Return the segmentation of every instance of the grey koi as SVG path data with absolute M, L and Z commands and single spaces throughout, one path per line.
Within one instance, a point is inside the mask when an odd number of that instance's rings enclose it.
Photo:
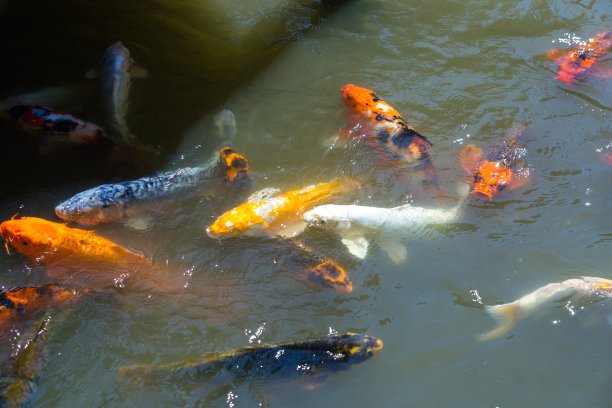
M 219 157 L 203 166 L 183 168 L 121 183 L 101 185 L 77 194 L 71 198 L 58 205 L 55 209 L 57 216 L 64 220 L 89 225 L 115 221 L 121 219 L 129 208 L 137 202 L 166 197 L 174 193 L 195 187 L 209 177 L 222 173 L 225 181 L 230 184 L 240 182 L 249 176 L 250 172 L 246 158 L 227 146 L 219 151 Z

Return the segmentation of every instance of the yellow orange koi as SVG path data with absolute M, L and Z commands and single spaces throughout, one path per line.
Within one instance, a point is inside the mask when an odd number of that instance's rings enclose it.
M 217 218 L 215 222 L 206 229 L 208 235 L 212 238 L 221 238 L 233 236 L 261 236 L 278 235 L 286 237 L 295 236 L 305 228 L 305 224 L 301 219 L 301 215 L 309 209 L 329 199 L 335 195 L 348 192 L 356 188 L 359 184 L 354 180 L 343 178 L 339 178 L 330 182 L 311 185 L 298 190 L 290 191 L 286 193 L 254 202 L 246 202 L 226 212 Z

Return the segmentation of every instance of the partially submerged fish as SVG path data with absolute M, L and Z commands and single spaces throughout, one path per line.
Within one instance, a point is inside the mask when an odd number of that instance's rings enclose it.
M 302 219 L 310 226 L 315 226 L 339 232 L 343 237 L 343 242 L 351 254 L 363 259 L 367 254 L 369 242 L 363 235 L 373 231 L 390 232 L 404 232 L 409 233 L 419 227 L 434 224 L 444 224 L 456 220 L 460 213 L 461 204 L 465 195 L 464 193 L 460 202 L 455 207 L 448 209 L 428 208 L 418 207 L 408 204 L 392 208 L 385 208 L 356 205 L 341 205 L 329 204 L 318 206 L 304 213 Z M 389 242 L 384 247 L 395 262 L 400 263 L 405 259 L 405 248 L 394 245 Z
M 312 185 L 272 197 L 266 198 L 260 201 L 244 203 L 226 212 L 217 218 L 215 222 L 206 229 L 208 235 L 212 238 L 223 238 L 235 236 L 275 236 L 292 237 L 303 231 L 305 226 L 300 217 L 305 211 L 314 206 L 328 200 L 335 195 L 349 192 L 357 187 L 358 183 L 353 180 L 344 178 L 339 178 L 329 182 Z
M 173 363 L 153 366 L 139 365 L 122 367 L 118 372 L 122 375 L 168 376 L 183 377 L 188 376 L 200 380 L 209 379 L 223 371 L 232 374 L 237 382 L 253 379 L 279 379 L 287 380 L 304 377 L 319 380 L 334 372 L 347 369 L 353 365 L 365 361 L 381 350 L 383 346 L 382 339 L 359 334 L 349 333 L 341 335 L 335 335 L 323 338 L 269 345 L 250 346 L 224 352 L 197 357 Z
M 67 289 L 57 284 L 48 284 L 36 287 L 22 287 L 9 289 L 0 293 L 0 324 L 15 316 L 21 316 L 29 314 L 35 310 L 45 309 L 52 306 L 62 305 L 73 301 L 81 295 L 78 291 L 71 289 Z
M 117 144 L 133 144 L 136 138 L 134 134 L 129 130 L 126 120 L 129 101 L 128 99 L 132 76 L 137 77 L 146 75 L 145 71 L 135 65 L 129 51 L 121 42 L 117 42 L 108 47 L 105 52 L 102 61 L 101 74 L 101 88 L 102 104 L 106 114 L 107 121 L 114 132 L 111 132 L 110 136 Z
M 76 145 L 88 145 L 96 143 L 106 136 L 105 131 L 100 127 L 73 114 L 60 112 L 53 109 L 41 106 L 29 105 L 16 105 L 7 109 L 6 116 L 20 124 L 23 129 L 30 133 L 36 134 L 40 134 L 48 136 L 50 141 L 57 144 L 62 143 Z
M 124 217 L 133 205 L 139 202 L 167 197 L 178 192 L 190 189 L 202 184 L 206 178 L 219 177 L 229 184 L 234 184 L 249 178 L 250 171 L 247 159 L 228 146 L 220 150 L 217 158 L 206 165 L 199 167 L 184 168 L 134 180 L 118 183 L 101 185 L 77 194 L 56 206 L 55 211 L 57 216 L 66 221 L 76 222 L 87 225 L 95 225 L 101 223 L 116 221 Z
M 341 91 L 345 103 L 360 125 L 366 127 L 366 133 L 372 133 L 375 137 L 376 143 L 382 146 L 396 158 L 411 163 L 419 160 L 428 158 L 428 152 L 432 145 L 428 139 L 406 123 L 397 110 L 377 96 L 374 91 L 351 84 L 346 84 Z M 351 135 L 349 133 L 340 136 Z
M 597 277 L 580 277 L 582 278 L 569 279 L 562 282 L 552 283 L 539 288 L 513 302 L 494 306 L 485 306 L 486 312 L 499 324 L 496 328 L 481 336 L 481 340 L 491 340 L 499 337 L 507 333 L 522 319 L 534 313 L 545 304 L 563 299 L 578 293 L 603 297 L 612 297 L 612 280 L 605 279 Z
M 33 217 L 6 220 L 0 224 L 0 232 L 8 252 L 8 244 L 12 245 L 18 252 L 34 261 L 54 268 L 47 268 L 48 274 L 53 275 L 63 269 L 70 269 L 76 271 L 82 276 L 87 271 L 87 276 L 81 279 L 96 280 L 105 285 L 115 284 L 117 279 L 124 279 L 145 266 L 150 266 L 151 262 L 144 255 L 134 252 L 98 235 L 91 231 L 68 227 L 64 224 Z
M 585 77 L 590 73 L 600 75 L 606 77 L 612 76 L 612 71 L 604 67 L 600 66 L 600 61 L 607 55 L 609 50 L 612 46 L 612 31 L 600 33 L 585 43 L 577 45 L 568 51 L 560 50 L 550 50 L 547 54 L 549 58 L 555 61 L 559 65 L 555 79 L 568 85 L 572 85 L 576 81 Z
M 307 279 L 315 284 L 332 288 L 338 292 L 347 293 L 353 290 L 352 283 L 348 277 L 344 268 L 334 261 L 324 257 L 302 244 L 297 242 L 293 242 L 298 250 L 297 256 L 292 257 L 293 261 L 301 263 L 305 268 L 305 274 Z
M 522 132 L 524 128 L 520 127 L 513 130 L 509 136 L 500 147 L 485 157 L 481 149 L 474 145 L 466 145 L 462 150 L 460 159 L 463 169 L 472 177 L 473 187 L 472 194 L 480 200 L 491 201 L 497 195 L 506 189 L 512 190 L 524 186 L 529 180 L 530 169 L 526 166 L 522 166 L 522 160 L 528 151 L 517 143 L 517 138 Z
M 38 378 L 40 376 L 46 355 L 45 344 L 48 330 L 47 326 L 49 320 L 46 316 L 37 327 L 36 331 L 32 338 L 20 350 L 16 356 L 12 364 L 12 368 L 9 376 L 0 378 L 0 407 L 13 408 L 26 406 L 36 390 Z

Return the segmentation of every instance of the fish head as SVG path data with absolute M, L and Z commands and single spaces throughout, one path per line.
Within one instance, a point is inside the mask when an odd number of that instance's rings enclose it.
M 61 233 L 60 230 L 64 225 L 32 217 L 23 217 L 19 219 L 13 219 L 5 221 L 0 224 L 0 233 L 5 242 L 5 246 L 8 253 L 8 244 L 11 244 L 19 252 L 24 255 L 34 259 L 39 259 L 47 254 L 52 253 Z
M 346 215 L 344 210 L 339 206 L 331 204 L 324 205 L 318 206 L 304 213 L 302 216 L 303 221 L 307 223 L 308 226 L 312 226 L 338 230 L 347 229 L 350 227 L 350 221 Z
M 353 112 L 368 115 L 370 114 L 380 99 L 375 92 L 369 89 L 360 87 L 353 84 L 348 84 L 341 88 L 342 97 L 347 107 Z
M 229 147 L 225 147 L 220 150 L 219 155 L 221 165 L 223 169 L 225 180 L 229 183 L 235 183 L 247 179 L 250 175 L 250 170 L 248 161 L 245 157 Z
M 351 292 L 353 289 L 352 284 L 345 271 L 340 265 L 331 260 L 325 260 L 312 267 L 307 270 L 307 275 L 308 279 L 318 284 L 330 287 L 339 292 L 346 293 Z
M 243 235 L 255 230 L 265 228 L 268 224 L 265 218 L 258 214 L 257 210 L 261 208 L 261 202 L 256 203 L 248 202 L 226 212 L 217 218 L 214 223 L 209 226 L 206 230 L 208 236 L 214 239 Z
M 470 193 L 480 199 L 486 201 L 490 201 L 513 181 L 513 171 L 509 168 L 502 165 L 499 161 L 495 162 L 491 161 L 486 161 L 481 164 L 477 173 L 474 177 L 474 190 Z
M 341 360 L 354 363 L 363 361 L 370 358 L 381 350 L 383 346 L 382 339 L 362 334 L 346 333 L 347 334 L 332 336 L 332 346 L 330 351 L 333 353 L 333 358 L 337 357 Z
M 125 206 L 121 201 L 115 198 L 125 195 L 126 191 L 121 190 L 117 187 L 107 185 L 103 185 L 77 194 L 69 199 L 56 206 L 55 212 L 58 217 L 66 221 L 75 222 L 86 225 L 94 225 L 119 220 L 125 215 Z

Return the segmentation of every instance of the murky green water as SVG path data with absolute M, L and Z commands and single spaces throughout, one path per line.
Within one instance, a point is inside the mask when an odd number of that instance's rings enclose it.
M 570 33 L 585 38 L 612 28 L 612 8 L 608 1 L 349 1 L 321 10 L 313 3 L 261 1 L 250 4 L 187 0 L 136 2 L 7 2 L 0 11 L 0 54 L 4 71 L 0 94 L 24 93 L 81 80 L 84 97 L 70 107 L 92 120 L 102 116 L 95 93 L 83 78 L 109 44 L 121 39 L 150 76 L 133 82 L 128 124 L 143 142 L 161 144 L 164 153 L 146 164 L 109 166 L 102 152 L 41 158 L 13 125 L 2 123 L 0 212 L 3 220 L 17 213 L 54 219 L 53 206 L 85 188 L 159 170 L 204 163 L 224 141 L 215 140 L 210 118 L 222 107 L 234 111 L 239 129 L 232 145 L 251 159 L 254 189 L 269 187 L 293 188 L 347 174 L 371 176 L 360 202 L 388 207 L 410 195 L 415 204 L 431 205 L 437 202 L 412 173 L 408 191 L 397 187 L 394 173 L 382 171 L 360 147 L 329 149 L 323 143 L 344 125 L 345 115 L 339 89 L 348 82 L 374 89 L 435 144 L 431 156 L 446 190 L 466 178 L 457 157 L 468 141 L 486 147 L 500 142 L 513 125 L 527 124 L 526 146 L 533 177 L 528 187 L 501 194 L 493 204 L 470 199 L 457 223 L 397 238 L 409 250 L 407 263 L 394 265 L 377 240 L 363 263 L 348 254 L 338 238 L 320 231 L 307 231 L 303 238 L 309 246 L 344 265 L 355 285 L 352 294 L 339 294 L 307 284 L 287 260 L 286 246 L 272 239 L 211 240 L 203 229 L 240 199 L 215 190 L 150 209 L 157 221 L 148 231 L 136 231 L 119 224 L 99 227 L 98 232 L 174 268 L 177 279 L 187 277 L 188 287 L 178 295 L 119 292 L 88 297 L 51 328 L 48 360 L 33 401 L 36 406 L 245 406 L 524 407 L 528 406 L 607 407 L 612 403 L 609 381 L 612 377 L 612 302 L 558 303 L 521 322 L 508 336 L 485 344 L 477 338 L 495 325 L 469 292 L 475 289 L 485 304 L 509 302 L 543 285 L 583 275 L 611 278 L 612 169 L 604 164 L 600 150 L 611 142 L 612 81 L 591 77 L 569 89 L 554 80 L 554 66 L 544 55 Z M 250 344 L 323 336 L 331 330 L 364 332 L 384 339 L 384 350 L 372 360 L 330 377 L 313 391 L 294 384 L 246 384 L 236 388 L 174 381 L 153 384 L 124 382 L 116 377 L 117 368 L 126 364 L 159 363 Z M 49 282 L 42 267 L 31 269 L 24 257 L 0 256 L 0 285 L 7 287 Z M 9 339 L 3 339 L 0 357 L 6 358 Z

